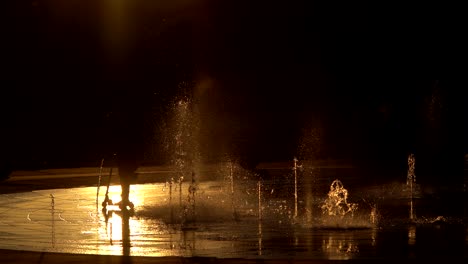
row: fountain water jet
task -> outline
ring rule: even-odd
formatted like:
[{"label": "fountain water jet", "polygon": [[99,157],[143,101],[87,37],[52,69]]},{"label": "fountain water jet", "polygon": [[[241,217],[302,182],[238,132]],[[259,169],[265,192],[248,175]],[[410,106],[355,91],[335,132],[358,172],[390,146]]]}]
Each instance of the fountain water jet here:
[{"label": "fountain water jet", "polygon": [[52,247],[55,247],[55,213],[55,198],[53,194],[50,194],[51,202],[51,221],[52,225],[51,230],[52,238]]},{"label": "fountain water jet", "polygon": [[361,221],[356,221],[354,213],[358,208],[358,204],[348,202],[348,191],[344,187],[340,180],[335,179],[330,186],[330,190],[328,193],[327,197],[321,206],[322,212],[325,217],[321,220],[325,220],[327,226],[351,228],[368,227],[372,225],[369,220]]},{"label": "fountain water jet", "polygon": [[[169,189],[171,212],[173,211],[172,204],[172,186],[176,181],[179,195],[179,200],[180,216],[185,223],[189,214],[192,216],[190,221],[194,221],[195,211],[195,186],[197,185],[195,175],[200,162],[199,145],[199,125],[195,107],[189,97],[185,98],[177,101],[173,105],[173,114],[170,129],[167,133],[167,140],[168,144],[166,146],[170,152],[171,159],[171,163],[174,167],[177,179],[172,178],[169,182],[170,190]],[[184,205],[183,192],[183,180],[189,178],[191,176],[192,181],[188,188],[189,193],[187,201],[189,205]]]},{"label": "fountain water jet", "polygon": [[233,169],[232,162],[229,162],[229,174],[231,194],[231,204],[233,212],[233,214],[235,214],[235,210],[234,195],[234,180]]},{"label": "fountain water jet", "polygon": [[231,207],[233,218],[235,221],[239,220],[239,216],[237,211],[236,204],[234,189],[234,169],[233,162],[231,161],[229,161],[229,177],[230,189],[231,203]]},{"label": "fountain water jet", "polygon": [[348,191],[344,187],[342,183],[337,179],[332,182],[328,196],[324,203],[321,207],[324,214],[331,216],[338,216],[342,218],[346,215],[350,213],[352,216],[358,205],[354,203],[348,203],[347,201],[348,195]]},{"label": "fountain water jet", "polygon": [[297,218],[298,214],[298,191],[297,184],[298,186],[297,172],[298,168],[301,168],[302,166],[297,165],[298,159],[296,158],[294,158],[294,168],[293,166],[294,174],[294,218]]},{"label": "fountain water jet", "polygon": [[372,225],[376,225],[378,222],[379,215],[378,214],[377,207],[378,206],[375,205],[371,206],[370,221]]},{"label": "fountain water jet", "polygon": [[171,222],[174,222],[174,210],[173,206],[172,197],[174,179],[172,176],[171,179],[164,185],[168,184],[169,186],[169,200],[170,212],[170,216]]},{"label": "fountain water jet", "polygon": [[100,166],[98,180],[97,190],[96,199],[96,211],[98,208],[98,201],[100,189],[101,181],[102,177],[102,173],[104,161],[104,157],[101,161]]},{"label": "fountain water jet", "polygon": [[[192,177],[191,182],[188,189],[188,201],[189,207],[186,211],[188,210],[191,216],[190,220],[193,222],[195,222],[196,218],[196,198],[195,200],[196,193],[198,188],[194,172],[192,172]],[[187,215],[186,218],[187,220]]]},{"label": "fountain water jet", "polygon": [[414,199],[414,186],[413,186],[416,180],[415,169],[415,159],[414,154],[410,154],[408,157],[408,166],[407,181],[407,185],[409,185],[410,189],[410,220],[414,220],[413,197]]}]

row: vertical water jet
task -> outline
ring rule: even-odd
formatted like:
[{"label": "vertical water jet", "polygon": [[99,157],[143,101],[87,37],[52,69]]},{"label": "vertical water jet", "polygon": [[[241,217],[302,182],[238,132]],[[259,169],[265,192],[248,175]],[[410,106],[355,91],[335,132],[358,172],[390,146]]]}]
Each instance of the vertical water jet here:
[{"label": "vertical water jet", "polygon": [[408,165],[407,182],[407,186],[409,186],[410,190],[410,209],[409,216],[410,220],[414,220],[414,211],[413,207],[414,191],[414,184],[416,180],[415,169],[415,158],[414,154],[410,154],[408,157]]}]

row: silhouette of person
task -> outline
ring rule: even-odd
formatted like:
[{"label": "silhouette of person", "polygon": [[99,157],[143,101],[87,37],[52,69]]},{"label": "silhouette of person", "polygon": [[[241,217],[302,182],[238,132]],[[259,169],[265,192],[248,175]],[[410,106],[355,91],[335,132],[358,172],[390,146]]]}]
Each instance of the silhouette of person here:
[{"label": "silhouette of person", "polygon": [[116,157],[116,161],[121,187],[121,201],[117,203],[121,208],[129,207],[133,208],[130,196],[130,185],[136,183],[137,177],[136,171],[140,164],[143,158],[144,146],[143,130],[144,124],[145,110],[148,106],[148,103],[144,97],[143,93],[137,89],[130,89],[129,83],[123,83],[124,87],[121,86],[113,95],[111,108],[112,110],[109,116],[110,124],[108,134],[110,138],[108,142],[109,148]]}]

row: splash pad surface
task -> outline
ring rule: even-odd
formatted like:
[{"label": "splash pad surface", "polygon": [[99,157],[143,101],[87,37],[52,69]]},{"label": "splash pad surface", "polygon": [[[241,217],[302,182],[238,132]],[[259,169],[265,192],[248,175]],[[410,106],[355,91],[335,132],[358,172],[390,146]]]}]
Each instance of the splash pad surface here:
[{"label": "splash pad surface", "polygon": [[[170,256],[257,259],[365,259],[401,257],[406,258],[424,258],[432,256],[466,258],[468,250],[468,227],[463,221],[442,221],[446,218],[432,219],[409,224],[402,218],[387,219],[380,225],[342,225],[331,218],[319,217],[321,200],[313,201],[312,212],[301,213],[299,218],[294,217],[294,205],[283,197],[274,196],[275,190],[265,181],[262,187],[261,217],[259,219],[257,182],[244,182],[236,197],[234,209],[232,197],[223,182],[209,181],[199,183],[193,210],[187,202],[189,184],[183,185],[181,194],[176,187],[163,183],[138,184],[133,186],[131,196],[137,208],[130,215],[120,211],[103,212],[100,203],[104,198],[104,190],[100,194],[99,201],[96,207],[96,187],[43,190],[0,195],[0,248],[18,250],[81,254],[144,256],[149,257],[165,257]],[[116,201],[120,192],[120,186],[111,186],[110,197]],[[400,206],[407,205],[405,200]],[[360,219],[367,219],[367,214]]]}]

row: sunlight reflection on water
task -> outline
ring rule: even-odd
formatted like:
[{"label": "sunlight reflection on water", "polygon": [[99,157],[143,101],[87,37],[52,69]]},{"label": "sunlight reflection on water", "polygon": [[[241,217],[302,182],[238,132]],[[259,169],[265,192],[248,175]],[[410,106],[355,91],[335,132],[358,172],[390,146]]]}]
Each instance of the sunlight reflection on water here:
[{"label": "sunlight reflection on water", "polygon": [[[286,257],[320,259],[346,259],[375,257],[386,252],[388,243],[401,243],[404,248],[419,245],[415,235],[417,227],[384,229],[380,228],[336,229],[318,228],[308,225],[306,220],[311,217],[304,215],[304,221],[288,221],[288,215],[278,211],[277,204],[289,210],[282,200],[269,199],[263,202],[262,217],[261,222],[256,215],[258,211],[255,192],[244,191],[236,196],[237,210],[236,214],[237,218],[233,217],[231,198],[219,182],[203,182],[197,195],[196,216],[192,219],[187,217],[187,199],[188,191],[184,189],[180,192],[173,191],[170,198],[166,184],[144,184],[132,186],[131,197],[136,206],[135,212],[122,212],[115,206],[110,206],[108,211],[101,211],[101,205],[96,203],[96,188],[92,187],[46,190],[22,193],[0,195],[0,248],[21,250],[110,255],[153,256],[204,256],[224,258],[281,258]],[[120,186],[110,186],[109,195],[115,201],[119,201]],[[466,233],[462,240],[462,248],[467,248]],[[400,236],[407,237],[406,242],[395,239]],[[105,190],[100,193],[100,201],[104,200]]]}]

